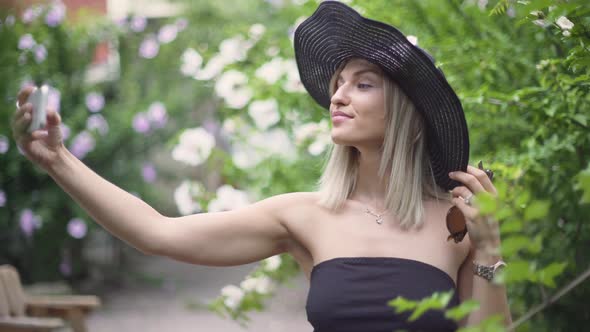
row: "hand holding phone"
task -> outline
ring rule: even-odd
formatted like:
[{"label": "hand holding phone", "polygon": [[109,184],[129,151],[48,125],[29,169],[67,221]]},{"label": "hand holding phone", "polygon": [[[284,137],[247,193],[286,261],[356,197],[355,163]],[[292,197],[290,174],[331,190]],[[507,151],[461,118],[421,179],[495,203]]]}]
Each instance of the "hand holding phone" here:
[{"label": "hand holding phone", "polygon": [[30,125],[27,132],[31,133],[37,130],[45,128],[47,115],[46,113],[48,101],[49,88],[46,84],[39,87],[35,87],[29,96],[27,101],[31,103],[33,107],[32,112],[32,120]]}]

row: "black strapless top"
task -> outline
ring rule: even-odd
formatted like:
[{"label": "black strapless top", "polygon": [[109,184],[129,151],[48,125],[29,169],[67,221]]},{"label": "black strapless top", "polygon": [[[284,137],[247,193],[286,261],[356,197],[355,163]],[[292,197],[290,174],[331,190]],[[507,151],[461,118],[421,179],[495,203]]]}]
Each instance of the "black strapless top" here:
[{"label": "black strapless top", "polygon": [[394,308],[386,304],[399,295],[415,301],[431,296],[432,292],[454,290],[453,297],[449,303],[448,308],[458,305],[459,301],[456,286],[452,278],[444,271],[432,265],[415,260],[393,257],[340,257],[321,262],[313,267],[310,278],[310,286],[306,306],[307,317],[316,332],[389,332],[401,330],[412,331],[454,331],[459,328],[455,322],[444,317],[444,312],[437,310],[429,310],[414,322],[408,322],[409,312],[396,314]]}]

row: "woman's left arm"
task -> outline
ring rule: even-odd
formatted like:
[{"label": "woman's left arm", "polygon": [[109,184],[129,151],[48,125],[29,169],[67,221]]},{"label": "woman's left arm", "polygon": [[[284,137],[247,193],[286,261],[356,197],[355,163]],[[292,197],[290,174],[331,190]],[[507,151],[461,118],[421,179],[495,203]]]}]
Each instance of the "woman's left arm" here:
[{"label": "woman's left arm", "polygon": [[[450,174],[451,178],[465,184],[455,188],[450,192],[454,195],[453,202],[463,213],[466,219],[469,238],[471,245],[470,253],[460,268],[458,278],[458,288],[460,300],[473,299],[479,302],[479,309],[475,310],[460,323],[465,326],[476,325],[490,316],[499,314],[504,317],[504,322],[507,327],[512,323],[505,286],[488,280],[474,273],[474,262],[484,266],[492,266],[502,259],[499,252],[500,246],[499,224],[494,220],[480,215],[477,204],[472,204],[473,196],[485,191],[493,195],[498,195],[491,181],[484,171],[468,165],[467,172],[456,171]],[[469,198],[468,203],[464,200]]]},{"label": "woman's left arm", "polygon": [[508,326],[512,324],[512,320],[507,298],[506,287],[502,284],[493,283],[479,276],[474,274],[473,261],[489,266],[494,264],[502,258],[498,255],[489,254],[482,250],[472,249],[470,253],[459,270],[458,283],[458,291],[461,302],[470,299],[476,300],[479,304],[479,309],[475,310],[462,321],[460,325],[465,326],[472,326],[477,324],[492,315],[499,314],[504,317],[504,324]]}]

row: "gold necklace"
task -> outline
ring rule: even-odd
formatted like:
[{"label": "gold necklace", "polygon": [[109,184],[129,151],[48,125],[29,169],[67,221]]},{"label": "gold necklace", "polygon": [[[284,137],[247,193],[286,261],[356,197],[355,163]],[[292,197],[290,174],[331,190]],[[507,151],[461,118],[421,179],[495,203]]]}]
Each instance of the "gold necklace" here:
[{"label": "gold necklace", "polygon": [[389,212],[387,210],[384,212],[380,214],[373,213],[367,206],[365,212],[377,218],[376,219],[377,224],[381,225],[383,221],[383,216]]}]

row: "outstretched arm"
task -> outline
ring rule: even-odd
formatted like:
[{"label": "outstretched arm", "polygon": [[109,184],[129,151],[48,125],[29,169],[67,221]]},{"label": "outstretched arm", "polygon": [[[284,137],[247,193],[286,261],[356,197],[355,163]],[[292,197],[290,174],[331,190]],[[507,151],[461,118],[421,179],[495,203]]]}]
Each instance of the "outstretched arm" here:
[{"label": "outstretched arm", "polygon": [[249,263],[285,251],[290,237],[284,222],[287,214],[299,213],[298,206],[293,200],[298,194],[290,194],[275,196],[239,210],[216,213],[206,213],[178,218],[168,218],[163,216],[146,203],[99,176],[68,151],[64,144],[60,126],[62,117],[53,109],[47,109],[46,127],[32,132],[28,130],[34,116],[33,105],[27,101],[33,90],[32,86],[21,90],[18,95],[17,109],[11,119],[11,127],[15,140],[27,158],[35,164],[42,167],[93,219],[114,235],[145,253],[168,256],[175,259],[196,264],[217,265],[231,265]]},{"label": "outstretched arm", "polygon": [[54,180],[98,223],[111,233],[144,253],[167,256],[177,260],[196,264],[211,265],[237,265],[256,261],[283,252],[289,235],[286,228],[281,221],[281,211],[285,211],[289,206],[289,194],[276,196],[237,210],[213,213],[204,213],[176,218],[169,218],[162,215],[140,199],[125,191],[96,174],[67,150],[64,148],[59,150],[57,160],[47,170]]}]

